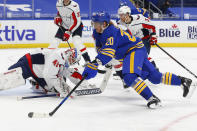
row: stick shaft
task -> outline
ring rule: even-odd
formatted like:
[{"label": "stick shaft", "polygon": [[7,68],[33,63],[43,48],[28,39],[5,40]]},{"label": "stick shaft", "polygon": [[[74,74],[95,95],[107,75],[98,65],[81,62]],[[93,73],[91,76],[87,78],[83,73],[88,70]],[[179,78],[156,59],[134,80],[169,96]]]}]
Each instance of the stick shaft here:
[{"label": "stick shaft", "polygon": [[86,76],[82,78],[82,79],[71,91],[60,103],[53,111],[48,114],[51,116],[61,107],[61,106],[71,95],[84,80],[85,80]]},{"label": "stick shaft", "polygon": [[159,48],[171,58],[175,61],[186,70],[196,78],[197,78],[197,76],[187,68],[177,60],[171,55],[167,52],[161,47],[157,44],[155,42],[155,45]]},{"label": "stick shaft", "polygon": [[[71,46],[69,42],[67,41],[69,40],[66,40],[68,45],[69,45],[70,50],[71,48]],[[58,27],[61,29],[62,33],[64,33],[64,32],[61,26]]]},{"label": "stick shaft", "polygon": [[22,99],[28,99],[37,98],[48,97],[59,96],[56,94],[44,94],[46,95],[41,95],[37,96],[39,95],[33,96],[26,96],[20,98]]}]

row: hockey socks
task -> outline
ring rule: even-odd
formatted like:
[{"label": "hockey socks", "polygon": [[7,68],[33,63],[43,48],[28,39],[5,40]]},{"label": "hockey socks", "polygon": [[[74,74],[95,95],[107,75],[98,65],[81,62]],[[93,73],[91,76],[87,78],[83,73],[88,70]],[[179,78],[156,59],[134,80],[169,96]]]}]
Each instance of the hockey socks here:
[{"label": "hockey socks", "polygon": [[140,78],[137,78],[132,85],[131,85],[136,92],[140,95],[147,100],[152,96],[153,96],[152,92],[151,91],[144,81],[139,79]]},{"label": "hockey socks", "polygon": [[146,84],[142,79],[138,78],[136,74],[124,74],[124,80],[127,85],[127,86],[131,86],[135,91],[145,99],[148,101],[147,106],[150,108],[156,108],[159,104],[161,102],[155,95],[154,96],[152,92]]},{"label": "hockey socks", "polygon": [[132,86],[139,95],[140,95],[148,101],[147,106],[149,108],[153,108],[153,109],[161,106],[161,102],[159,98],[154,95],[144,81],[139,79],[138,77],[133,84],[132,85]]},{"label": "hockey socks", "polygon": [[161,81],[163,84],[170,85],[175,85],[180,86],[181,84],[181,79],[177,76],[171,73],[167,72],[168,73],[164,73],[162,76]]},{"label": "hockey socks", "polygon": [[153,95],[151,91],[144,81],[139,78],[138,77],[136,74],[132,74],[128,73],[129,74],[123,74],[124,79],[124,83],[125,82],[127,86],[131,86],[137,93],[147,100]]}]

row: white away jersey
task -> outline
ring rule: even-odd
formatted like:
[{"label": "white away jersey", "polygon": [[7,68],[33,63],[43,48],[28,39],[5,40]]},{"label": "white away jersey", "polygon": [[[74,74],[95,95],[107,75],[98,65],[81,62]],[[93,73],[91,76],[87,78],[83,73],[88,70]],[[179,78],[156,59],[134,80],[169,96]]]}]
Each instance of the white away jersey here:
[{"label": "white away jersey", "polygon": [[132,19],[131,23],[127,24],[123,22],[120,19],[117,23],[120,28],[124,30],[129,30],[132,34],[133,35],[136,37],[138,37],[142,39],[147,37],[152,33],[156,33],[155,28],[155,26],[151,23],[150,19],[147,18],[140,14],[136,15],[131,15]]},{"label": "white away jersey", "polygon": [[65,68],[65,56],[62,56],[62,53],[63,51],[59,49],[53,49],[55,50],[49,49],[43,49],[45,50],[40,50],[34,53],[31,53],[31,55],[35,55],[35,57],[31,59],[33,60],[31,61],[36,61],[32,59],[35,59],[39,61],[39,57],[36,56],[36,54],[42,54],[44,57],[44,62],[41,62],[44,64],[36,64],[32,63],[32,67],[33,71],[36,75],[36,76],[40,78],[44,78],[49,88],[52,88],[54,86],[59,86],[58,80],[57,78],[62,75],[61,74]]},{"label": "white away jersey", "polygon": [[63,4],[63,0],[58,0],[56,4],[56,7],[58,11],[58,13],[61,17],[63,22],[62,21],[62,26],[66,29],[67,29],[72,32],[73,32],[79,27],[81,23],[80,10],[78,3],[75,2],[71,0],[70,4],[66,6]]}]

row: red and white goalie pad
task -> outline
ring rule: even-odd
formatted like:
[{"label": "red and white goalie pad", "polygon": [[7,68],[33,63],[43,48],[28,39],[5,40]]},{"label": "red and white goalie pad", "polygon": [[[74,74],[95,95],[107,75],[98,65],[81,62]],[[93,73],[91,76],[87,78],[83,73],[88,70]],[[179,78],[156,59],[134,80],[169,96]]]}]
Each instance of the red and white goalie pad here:
[{"label": "red and white goalie pad", "polygon": [[0,90],[4,90],[13,88],[23,85],[25,85],[25,80],[22,75],[22,70],[19,66],[19,68],[14,68],[16,69],[9,70],[6,72],[0,74]]}]

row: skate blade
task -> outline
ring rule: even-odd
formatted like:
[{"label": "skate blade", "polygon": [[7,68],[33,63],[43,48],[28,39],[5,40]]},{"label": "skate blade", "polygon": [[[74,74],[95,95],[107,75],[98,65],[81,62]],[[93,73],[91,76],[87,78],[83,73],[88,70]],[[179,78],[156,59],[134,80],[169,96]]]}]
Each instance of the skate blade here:
[{"label": "skate blade", "polygon": [[188,95],[185,97],[188,99],[190,99],[195,91],[197,86],[197,82],[193,83],[192,82],[192,86],[191,84],[190,89]]},{"label": "skate blade", "polygon": [[157,109],[162,107],[162,103],[160,102],[156,104],[152,104],[147,108],[152,109]]}]

